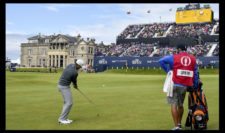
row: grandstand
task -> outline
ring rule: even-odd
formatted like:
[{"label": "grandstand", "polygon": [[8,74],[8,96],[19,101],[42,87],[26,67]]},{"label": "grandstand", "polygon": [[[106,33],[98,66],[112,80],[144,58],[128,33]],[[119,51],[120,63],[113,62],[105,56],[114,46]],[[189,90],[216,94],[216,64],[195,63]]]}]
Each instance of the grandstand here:
[{"label": "grandstand", "polygon": [[176,44],[182,43],[186,45],[188,52],[198,57],[214,57],[219,55],[219,20],[213,19],[213,12],[208,5],[204,5],[204,7],[200,7],[200,4],[189,4],[184,8],[177,8],[176,15],[176,21],[172,23],[160,23],[138,24],[130,24],[117,36],[116,40],[116,44],[108,46],[104,46],[107,48],[105,50],[101,50],[97,45],[95,57],[100,57],[117,57],[141,57],[139,58],[148,57],[160,57],[172,54],[176,52]]},{"label": "grandstand", "polygon": [[[198,56],[217,56],[219,53],[218,49],[219,45],[218,46],[219,36],[219,20],[213,20],[208,22],[200,21],[197,23],[183,23],[179,22],[169,23],[161,23],[139,24],[129,25],[117,36],[116,45],[111,46],[106,50],[102,51],[97,48],[96,51],[96,56],[116,56],[120,57],[127,56],[141,57],[145,56],[149,57],[158,56],[163,56],[167,54],[172,54],[175,49],[174,48],[177,44],[181,42],[186,44],[190,52]],[[191,11],[196,10],[200,10],[210,9],[210,7],[206,5],[201,9],[199,4],[195,5],[195,4],[190,7],[188,4],[185,9],[190,11],[189,8],[191,8]],[[177,12],[186,11],[178,7]]]}]

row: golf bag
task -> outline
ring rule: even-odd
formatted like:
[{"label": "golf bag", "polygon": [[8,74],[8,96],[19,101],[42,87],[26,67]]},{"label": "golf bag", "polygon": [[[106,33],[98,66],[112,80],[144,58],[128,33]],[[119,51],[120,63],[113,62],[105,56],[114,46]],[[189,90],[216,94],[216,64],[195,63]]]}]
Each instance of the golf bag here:
[{"label": "golf bag", "polygon": [[195,89],[189,89],[188,102],[188,108],[189,110],[188,115],[186,121],[186,127],[191,127],[192,130],[192,125],[193,125],[195,129],[207,129],[207,123],[209,119],[208,112],[208,108],[207,104],[206,97],[203,91],[202,86],[203,85],[201,81],[199,79],[199,84],[197,90]]}]

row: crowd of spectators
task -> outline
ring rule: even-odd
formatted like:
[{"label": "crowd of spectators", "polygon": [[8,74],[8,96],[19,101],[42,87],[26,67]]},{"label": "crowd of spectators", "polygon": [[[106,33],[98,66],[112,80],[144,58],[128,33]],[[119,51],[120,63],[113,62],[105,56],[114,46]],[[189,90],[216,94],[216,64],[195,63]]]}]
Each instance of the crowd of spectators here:
[{"label": "crowd of spectators", "polygon": [[154,50],[155,46],[156,48],[157,43],[148,44],[140,43],[136,43],[138,44],[133,44],[120,55],[120,57],[125,56],[141,57],[146,56],[150,56]]},{"label": "crowd of spectators", "polygon": [[122,44],[113,44],[107,47],[106,45],[105,48],[105,49],[101,47],[102,48],[96,47],[95,50],[95,56],[119,56],[128,48],[132,45],[136,43],[124,43]]},{"label": "crowd of spectators", "polygon": [[160,47],[158,46],[155,51],[153,55],[151,56],[154,57],[158,57],[168,55],[173,55],[171,54],[176,53],[176,48],[174,47],[166,47],[168,46],[164,47]]},{"label": "crowd of spectators", "polygon": [[213,56],[219,56],[219,45],[217,45],[213,53]]},{"label": "crowd of spectators", "polygon": [[145,25],[130,25],[118,36],[118,40],[119,39],[134,38],[142,29],[144,26]]},{"label": "crowd of spectators", "polygon": [[187,52],[189,52],[189,53],[194,55],[198,57],[199,56],[204,56],[208,53],[211,48],[211,45],[194,45],[196,46],[191,46],[187,47]]},{"label": "crowd of spectators", "polygon": [[215,30],[215,34],[219,34],[219,24]]},{"label": "crowd of spectators", "polygon": [[[158,43],[147,44],[136,42],[137,43],[133,42],[129,43],[114,45],[109,46],[109,47],[108,51],[99,51],[97,47],[96,50],[95,56],[111,56],[122,57],[126,56],[139,57],[159,57],[169,55],[171,55],[177,52],[177,49],[174,47],[167,47],[169,46],[163,47],[159,46]],[[207,43],[203,45],[188,46],[187,48],[187,52],[194,55],[198,57],[201,56],[206,56],[207,54],[210,50],[213,44]],[[214,56],[218,56],[219,54],[219,46],[218,44],[212,54]]]},{"label": "crowd of spectators", "polygon": [[171,37],[181,37],[179,36],[186,37],[191,37],[198,38],[199,35],[210,35],[213,28],[214,24],[209,24],[210,23],[206,24],[194,24],[182,25],[178,25],[174,24],[172,29],[170,31],[168,35],[166,36]]},{"label": "crowd of spectators", "polygon": [[[209,43],[207,44],[202,45],[188,46],[187,48],[187,52],[191,54],[192,54],[197,57],[206,56],[210,49],[211,49],[212,45]],[[161,56],[171,55],[177,52],[177,49],[174,47],[161,47],[157,48],[156,53],[152,56],[156,57]],[[218,44],[214,51],[212,55],[214,56],[218,56],[219,52],[219,46]]]},{"label": "crowd of spectators", "polygon": [[157,35],[158,36],[163,36],[164,32],[168,30],[169,26],[173,24],[174,23],[154,23],[152,24],[147,24],[133,25],[129,25],[118,37],[118,39],[124,39],[133,38],[137,36],[137,38],[144,38],[153,37],[156,33]]},{"label": "crowd of spectators", "polygon": [[97,46],[95,49],[95,51],[94,55],[97,56],[104,56],[108,53],[109,49],[109,46],[99,46],[101,47]]},{"label": "crowd of spectators", "polygon": [[[163,36],[166,32],[167,30],[167,37],[193,37],[197,40],[202,37],[199,35],[211,35],[211,33],[215,25],[218,24],[217,28],[215,28],[213,32],[216,34],[220,33],[219,32],[219,21],[215,21],[212,23],[202,23],[190,24],[180,25],[173,23],[156,23],[148,24],[130,25],[119,35],[117,39],[141,38],[148,38],[157,37]],[[147,44],[140,42],[133,42],[129,43],[125,43],[115,44],[111,45],[104,49],[96,47],[95,52],[95,56],[114,56],[121,57],[125,56],[142,57],[142,56],[153,57],[169,55],[175,53],[176,53],[176,48],[172,47],[160,47],[157,43]],[[192,46],[188,46],[187,49],[188,52],[195,55],[196,56],[204,56],[208,53],[211,48],[212,45],[208,44],[204,44],[205,43],[200,40],[198,44],[199,45]],[[219,46],[218,44],[213,53],[213,55],[219,55]],[[169,29],[170,25],[172,27]]]},{"label": "crowd of spectators", "polygon": [[[144,24],[134,25],[130,25],[119,35],[117,39],[121,39],[138,38],[150,38],[154,37],[155,34],[157,38],[158,37],[163,36],[169,28],[170,26],[174,26],[169,30],[169,32],[167,35],[167,37],[181,37],[179,36],[186,37],[193,37],[198,38],[199,35],[210,35],[212,31],[214,25],[219,22],[216,21],[212,23],[203,23],[187,24],[183,25],[172,23],[160,23]],[[219,32],[219,26],[215,29],[215,33],[218,34]]]},{"label": "crowd of spectators", "polygon": [[110,45],[108,49],[106,48],[104,49],[96,47],[95,52],[95,56],[114,56],[118,57],[127,56],[135,56],[137,57],[148,56],[154,51],[154,47],[157,46],[157,43],[150,44],[146,44],[138,42],[132,42],[130,43],[123,43],[115,45]]},{"label": "crowd of spectators", "polygon": [[163,35],[168,29],[171,24],[172,23],[154,23],[152,24],[148,24],[144,26],[144,30],[139,34],[138,38],[152,38],[156,33],[157,35],[158,36],[163,36]]}]

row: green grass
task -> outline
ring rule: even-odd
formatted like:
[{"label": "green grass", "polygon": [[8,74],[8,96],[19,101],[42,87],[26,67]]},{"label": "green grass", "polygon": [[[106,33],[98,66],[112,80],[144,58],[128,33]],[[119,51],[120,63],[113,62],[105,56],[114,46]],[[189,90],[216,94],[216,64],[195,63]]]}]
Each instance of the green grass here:
[{"label": "green grass", "polygon": [[[146,75],[150,75],[148,74],[155,75],[159,75],[163,74],[164,76],[165,72],[161,69],[155,68],[156,69],[151,68],[147,69],[149,68],[135,68],[131,69],[133,68],[125,69],[117,69],[113,68],[115,69],[109,69],[106,71],[104,72],[107,73],[111,73],[126,74],[131,74]],[[199,73],[202,74],[219,74],[219,69],[199,69]]]},{"label": "green grass", "polygon": [[[71,88],[73,95],[73,100],[74,104],[70,113],[69,118],[76,121],[70,125],[59,125],[57,121],[63,105],[62,97],[57,88],[57,83],[61,73],[56,73],[6,72],[6,130],[79,130],[93,130],[97,129],[110,130],[117,130],[121,129],[134,130],[169,130],[174,126],[170,112],[170,107],[166,101],[166,95],[162,90],[163,85],[166,75],[148,75],[126,74],[120,74],[109,72],[103,73],[89,74],[81,73],[78,78],[78,86],[87,96],[95,102],[96,106],[91,104],[77,91]],[[219,130],[219,75],[200,75],[204,84],[204,91],[208,101],[209,115],[208,130]],[[184,104],[185,109],[182,122],[184,125],[187,115],[187,95]],[[97,116],[98,112],[101,116]]]}]

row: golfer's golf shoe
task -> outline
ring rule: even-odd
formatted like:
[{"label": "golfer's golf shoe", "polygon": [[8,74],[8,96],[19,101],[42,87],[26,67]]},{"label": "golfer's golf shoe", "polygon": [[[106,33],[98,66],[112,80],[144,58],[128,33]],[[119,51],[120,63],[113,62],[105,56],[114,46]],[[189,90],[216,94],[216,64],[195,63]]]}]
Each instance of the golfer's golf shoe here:
[{"label": "golfer's golf shoe", "polygon": [[60,125],[61,124],[68,124],[72,123],[72,120],[67,120],[69,119],[65,120],[60,120],[58,121]]}]

